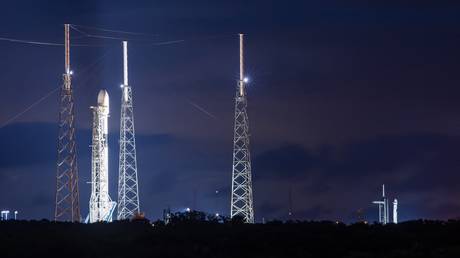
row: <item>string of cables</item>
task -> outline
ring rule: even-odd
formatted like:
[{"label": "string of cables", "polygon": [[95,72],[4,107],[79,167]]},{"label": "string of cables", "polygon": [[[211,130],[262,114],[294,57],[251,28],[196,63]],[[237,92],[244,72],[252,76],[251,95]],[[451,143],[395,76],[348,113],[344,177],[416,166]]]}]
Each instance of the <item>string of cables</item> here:
[{"label": "string of cables", "polygon": [[[78,37],[72,37],[75,39],[91,38],[105,40],[115,40],[118,42],[122,40],[141,42],[148,46],[160,46],[177,44],[190,41],[209,39],[224,37],[234,36],[234,34],[203,36],[186,39],[181,39],[162,41],[158,40],[158,35],[138,32],[108,29],[90,26],[70,24],[70,28],[81,35]],[[22,110],[0,125],[0,129],[8,125],[47,99],[59,90],[60,86],[47,92],[42,96]],[[65,43],[44,41],[30,40],[7,37],[0,37],[0,41],[40,46],[62,47]],[[92,63],[85,67],[79,74],[82,75],[86,73],[105,58],[111,50],[116,45],[112,44],[102,44],[71,44],[72,47],[110,47],[106,52]],[[212,114],[202,108],[195,103],[188,101],[190,105],[209,116],[215,118]]]}]

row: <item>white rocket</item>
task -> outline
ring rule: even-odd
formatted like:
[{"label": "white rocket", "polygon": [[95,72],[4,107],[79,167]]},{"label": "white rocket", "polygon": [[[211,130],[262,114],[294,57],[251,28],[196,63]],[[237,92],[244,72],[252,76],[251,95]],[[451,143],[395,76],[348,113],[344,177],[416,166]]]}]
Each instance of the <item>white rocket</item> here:
[{"label": "white rocket", "polygon": [[92,188],[89,207],[89,222],[92,223],[100,221],[112,222],[112,215],[117,203],[112,201],[109,195],[108,184],[109,186],[108,177],[108,128],[109,106],[109,97],[106,90],[101,90],[98,95],[96,107],[90,107],[93,111],[92,146],[91,187]]},{"label": "white rocket", "polygon": [[394,199],[393,204],[393,223],[396,224],[398,223],[398,203],[397,199]]}]

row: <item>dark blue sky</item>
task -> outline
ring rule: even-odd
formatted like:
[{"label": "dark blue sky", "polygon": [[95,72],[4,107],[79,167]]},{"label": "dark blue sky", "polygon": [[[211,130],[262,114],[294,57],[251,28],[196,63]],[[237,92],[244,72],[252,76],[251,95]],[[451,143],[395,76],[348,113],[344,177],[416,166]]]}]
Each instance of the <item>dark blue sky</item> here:
[{"label": "dark blue sky", "polygon": [[[130,80],[134,93],[140,186],[141,209],[151,218],[159,218],[163,208],[179,209],[196,205],[196,209],[229,214],[234,96],[238,67],[237,33],[246,32],[247,72],[252,81],[248,88],[256,220],[286,218],[288,210],[288,193],[291,188],[294,213],[297,218],[353,221],[355,211],[363,207],[368,220],[377,220],[377,209],[369,203],[379,197],[381,183],[386,183],[390,198],[399,198],[401,219],[432,218],[448,219],[460,216],[460,158],[460,101],[460,50],[460,5],[453,1],[382,1],[377,4],[366,1],[228,1],[194,1],[10,1],[0,4],[0,37],[63,43],[63,23],[143,33],[147,35],[113,34],[81,27],[88,34],[129,38]],[[52,218],[54,203],[58,97],[55,93],[0,129],[0,208],[19,209],[22,218]],[[118,169],[118,145],[120,84],[122,80],[121,45],[120,41],[89,38],[73,30],[74,44],[88,44],[92,47],[73,47],[71,53],[77,114],[78,160],[83,217],[87,214],[89,197],[91,113],[88,106],[95,105],[98,89],[107,88],[111,98],[111,161],[110,165],[111,197],[115,200]],[[63,63],[63,47],[23,44],[0,41],[0,82],[2,93],[0,108],[0,125],[60,85]],[[193,106],[198,105],[215,116],[210,117]],[[184,40],[173,44],[155,45],[170,40]]]}]

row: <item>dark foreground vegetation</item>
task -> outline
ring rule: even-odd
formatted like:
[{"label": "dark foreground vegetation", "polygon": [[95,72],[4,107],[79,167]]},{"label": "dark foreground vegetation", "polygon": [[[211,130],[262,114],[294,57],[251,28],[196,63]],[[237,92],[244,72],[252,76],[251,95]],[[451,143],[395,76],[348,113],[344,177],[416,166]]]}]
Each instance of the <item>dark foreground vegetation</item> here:
[{"label": "dark foreground vegetation", "polygon": [[168,225],[159,221],[152,224],[146,220],[91,224],[56,223],[47,221],[9,221],[0,223],[0,257],[112,257],[157,257],[161,258],[174,257],[230,257],[234,258],[249,257],[281,257],[285,258],[294,257],[424,257],[460,257],[460,221],[415,221],[385,226],[360,224],[348,225],[332,222],[273,222],[265,224],[246,225],[237,220],[233,221],[219,221],[197,215],[193,217],[187,216],[173,217]]}]

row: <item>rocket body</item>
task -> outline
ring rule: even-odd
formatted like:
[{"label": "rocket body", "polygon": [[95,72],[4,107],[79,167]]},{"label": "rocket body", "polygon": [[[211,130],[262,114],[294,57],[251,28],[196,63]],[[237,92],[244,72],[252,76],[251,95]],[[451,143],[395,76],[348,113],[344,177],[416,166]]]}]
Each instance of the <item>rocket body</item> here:
[{"label": "rocket body", "polygon": [[109,195],[108,182],[109,177],[108,168],[108,128],[109,106],[109,97],[107,91],[101,90],[98,95],[96,107],[92,107],[93,113],[92,148],[92,164],[91,169],[92,179],[91,183],[92,187],[90,202],[89,222],[92,223],[100,221],[112,221],[112,214],[115,207],[116,203],[112,201]]},{"label": "rocket body", "polygon": [[398,223],[398,203],[397,199],[394,199],[393,204],[393,223],[396,224]]},{"label": "rocket body", "polygon": [[[102,133],[101,135],[102,137],[101,142],[103,150],[101,160],[102,158],[101,179],[108,181],[108,128],[109,106],[109,97],[107,91],[101,90],[98,95],[98,104],[97,108],[99,109],[98,114]],[[108,192],[108,185],[104,185],[104,191]]]}]

